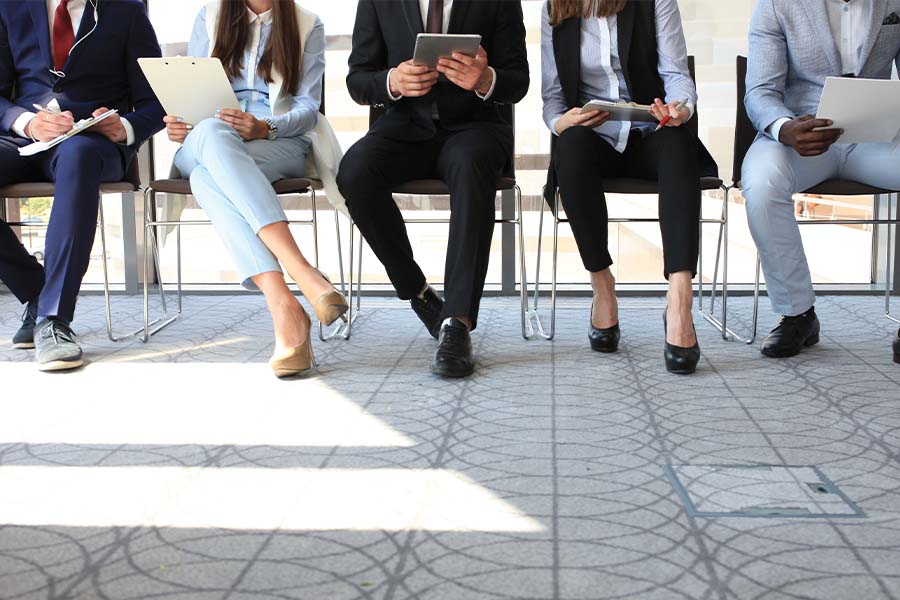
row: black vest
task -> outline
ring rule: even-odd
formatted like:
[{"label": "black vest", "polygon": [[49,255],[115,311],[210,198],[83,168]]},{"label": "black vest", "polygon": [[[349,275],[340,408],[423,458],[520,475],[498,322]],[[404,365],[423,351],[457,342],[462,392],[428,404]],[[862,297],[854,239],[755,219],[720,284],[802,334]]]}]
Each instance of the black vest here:
[{"label": "black vest", "polygon": [[[658,71],[658,52],[655,7],[655,1],[631,0],[617,16],[619,58],[632,101],[641,104],[652,104],[655,98],[665,98],[665,88]],[[569,109],[582,105],[578,102],[581,77],[581,18],[569,18],[553,28],[553,49],[562,91]],[[551,158],[544,195],[551,208],[557,187],[553,158],[557,135],[551,135]],[[717,176],[718,169],[710,154],[698,139],[701,172],[702,176]],[[696,115],[688,125],[697,134]]]}]

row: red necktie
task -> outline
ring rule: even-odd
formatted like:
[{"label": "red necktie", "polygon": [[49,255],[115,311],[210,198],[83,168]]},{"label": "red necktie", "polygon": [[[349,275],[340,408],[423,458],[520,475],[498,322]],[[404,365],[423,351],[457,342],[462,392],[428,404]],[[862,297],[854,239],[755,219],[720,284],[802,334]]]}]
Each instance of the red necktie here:
[{"label": "red necktie", "polygon": [[62,70],[68,57],[70,51],[74,43],[74,31],[72,22],[67,8],[68,0],[61,0],[56,10],[52,29],[54,61],[56,70]]},{"label": "red necktie", "polygon": [[440,34],[443,33],[443,12],[444,4],[443,0],[429,0],[427,20],[427,29],[426,33]]}]

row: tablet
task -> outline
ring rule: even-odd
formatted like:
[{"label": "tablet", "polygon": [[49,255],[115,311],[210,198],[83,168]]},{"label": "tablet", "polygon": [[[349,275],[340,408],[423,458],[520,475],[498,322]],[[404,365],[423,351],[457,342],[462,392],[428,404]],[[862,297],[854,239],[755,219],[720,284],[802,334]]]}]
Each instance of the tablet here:
[{"label": "tablet", "polygon": [[166,114],[182,117],[186,123],[196,124],[204,119],[213,117],[219,108],[241,109],[230,82],[219,59],[214,58],[168,57],[170,58],[139,58],[138,62],[155,94],[165,110]]},{"label": "tablet", "polygon": [[648,105],[643,105],[632,103],[617,103],[599,100],[594,100],[587,103],[581,110],[587,112],[594,111],[611,113],[610,120],[615,121],[645,122],[656,123],[657,121],[650,111],[651,107]]},{"label": "tablet", "polygon": [[417,37],[413,60],[415,64],[428,66],[432,69],[436,68],[439,58],[450,56],[456,51],[472,57],[476,56],[482,39],[480,35],[440,34],[432,34],[420,33]]}]

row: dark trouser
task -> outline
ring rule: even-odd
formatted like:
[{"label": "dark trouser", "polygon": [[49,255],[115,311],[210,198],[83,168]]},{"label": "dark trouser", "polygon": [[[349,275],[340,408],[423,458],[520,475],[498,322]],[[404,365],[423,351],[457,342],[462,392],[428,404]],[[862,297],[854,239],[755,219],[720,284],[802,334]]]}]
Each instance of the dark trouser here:
[{"label": "dark trouser", "polygon": [[659,214],[664,257],[664,276],[686,270],[696,275],[699,249],[701,194],[696,138],[685,128],[666,128],[643,138],[639,132],[633,132],[622,155],[592,130],[584,127],[570,127],[557,139],[554,157],[561,199],[572,228],[585,268],[591,272],[603,271],[613,264],[608,248],[608,213],[603,181],[608,178],[632,178],[657,180],[659,187]]},{"label": "dark trouser", "polygon": [[46,234],[44,268],[30,255],[7,224],[0,220],[0,279],[22,303],[40,296],[38,312],[41,317],[55,317],[68,322],[72,322],[81,282],[88,268],[97,225],[100,182],[120,181],[124,175],[122,154],[113,142],[97,134],[85,133],[70,139],[51,150],[31,157],[19,157],[18,147],[10,137],[0,136],[0,185],[32,181],[56,181],[56,193]]},{"label": "dark trouser", "polygon": [[403,219],[390,190],[410,180],[434,178],[444,180],[450,191],[450,224],[445,267],[445,303],[442,317],[468,317],[475,326],[488,267],[495,217],[496,182],[503,172],[512,154],[512,136],[499,135],[496,129],[487,126],[456,131],[439,128],[435,138],[420,143],[388,139],[371,132],[352,147],[343,158],[338,177],[338,184],[356,224],[383,265],[400,298],[410,299],[418,295],[427,283],[424,274],[416,262]]}]

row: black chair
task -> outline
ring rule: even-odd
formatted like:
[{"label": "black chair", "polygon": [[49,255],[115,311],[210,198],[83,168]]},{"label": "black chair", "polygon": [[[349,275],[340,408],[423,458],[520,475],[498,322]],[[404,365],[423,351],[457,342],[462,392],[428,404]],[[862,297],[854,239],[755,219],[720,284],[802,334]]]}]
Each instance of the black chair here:
[{"label": "black chair", "polygon": [[[526,338],[527,283],[526,266],[524,256],[524,235],[522,223],[522,193],[515,176],[514,157],[511,157],[509,172],[498,178],[496,186],[497,192],[515,192],[515,215],[511,218],[495,218],[495,224],[515,225],[519,252],[519,266],[521,275],[520,304],[522,335]],[[434,196],[449,196],[450,192],[447,186],[442,180],[434,179],[413,180],[396,187],[392,192],[396,194]],[[358,272],[356,292],[356,311],[359,312],[361,304],[362,254],[363,246],[360,242],[358,261]],[[350,263],[351,311],[353,302],[354,227],[351,223],[350,242]],[[504,119],[515,127],[514,114],[515,106],[511,104],[498,105]],[[404,218],[405,224],[449,224],[449,219],[414,219]],[[370,108],[369,120],[370,128],[385,111],[384,106],[374,106]],[[347,325],[348,333],[352,329],[352,317]]]},{"label": "black chair", "polygon": [[[141,191],[140,169],[137,157],[135,157],[130,164],[125,177],[121,182],[101,183],[100,192],[100,205],[98,215],[98,225],[100,233],[102,258],[107,335],[111,341],[117,342],[132,336],[138,332],[127,335],[119,336],[114,335],[112,325],[110,291],[104,214],[102,200],[103,194],[118,194],[135,193]],[[5,210],[5,199],[23,199],[45,197],[54,197],[56,188],[55,184],[47,182],[27,182],[0,187],[0,205]],[[47,227],[45,223],[8,222],[7,224],[14,227]]]},{"label": "black chair", "polygon": [[[537,260],[533,307],[529,312],[529,334],[526,339],[541,337],[549,341],[555,337],[558,257],[558,231],[560,223],[569,223],[568,219],[560,217],[560,196],[558,188],[554,195],[554,203],[550,208],[554,218],[550,329],[548,334],[544,329],[539,313],[540,279],[544,214],[543,205],[541,210],[538,239]],[[718,272],[720,254],[724,252],[723,265],[723,294],[722,317],[721,322],[712,315],[714,308],[715,286],[711,292],[709,313],[703,311],[703,294],[702,253],[700,262],[699,281],[700,311],[703,316],[721,331],[725,330],[727,293],[727,238],[728,212],[727,189],[720,178],[704,177],[701,181],[701,191],[721,190],[725,192],[721,219],[700,219],[701,224],[719,224],[719,233],[717,253],[714,271]],[[604,191],[608,194],[659,194],[657,181],[628,178],[616,178],[604,180]],[[659,218],[609,218],[609,223],[652,223],[659,222]],[[687,125],[696,134],[698,130],[698,110]],[[690,76],[696,81],[694,56],[688,56]]]},{"label": "black chair", "polygon": [[[891,218],[891,202],[886,202],[888,214],[886,219],[874,218],[882,196],[898,193],[899,191],[880,188],[849,180],[833,179],[821,183],[801,193],[835,196],[874,195],[873,219],[841,219],[822,221],[799,221],[799,225],[811,225],[822,224],[887,226],[887,245],[891,245],[891,225],[897,225],[898,220]],[[733,186],[729,189],[741,189],[741,177],[744,159],[756,137],[757,133],[747,113],[744,101],[746,90],[747,58],[739,55],[736,60],[737,88],[738,94],[733,171]],[[730,330],[726,331],[735,338],[748,344],[753,344],[757,338],[761,267],[759,253],[757,252],[751,334],[745,339]],[[890,260],[885,260],[885,317],[900,324],[900,320],[890,314],[891,271]]]}]

